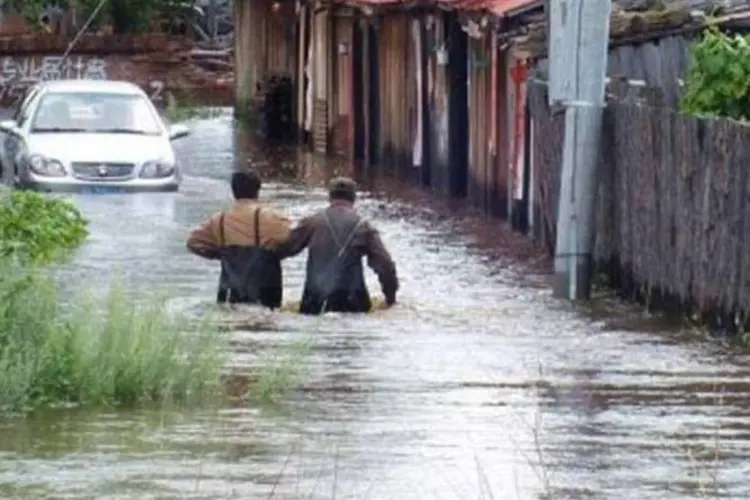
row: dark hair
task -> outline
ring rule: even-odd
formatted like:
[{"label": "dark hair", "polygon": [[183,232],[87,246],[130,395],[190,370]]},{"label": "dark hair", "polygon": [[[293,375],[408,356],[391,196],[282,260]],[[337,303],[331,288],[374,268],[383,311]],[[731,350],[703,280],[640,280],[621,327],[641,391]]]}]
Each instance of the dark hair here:
[{"label": "dark hair", "polygon": [[332,180],[329,186],[329,196],[331,200],[345,200],[354,203],[356,199],[356,191],[357,187],[355,182],[348,178],[340,177]]},{"label": "dark hair", "polygon": [[239,171],[232,173],[231,184],[232,192],[235,199],[257,199],[259,194],[262,183],[260,176],[254,169],[246,169],[248,170]]}]

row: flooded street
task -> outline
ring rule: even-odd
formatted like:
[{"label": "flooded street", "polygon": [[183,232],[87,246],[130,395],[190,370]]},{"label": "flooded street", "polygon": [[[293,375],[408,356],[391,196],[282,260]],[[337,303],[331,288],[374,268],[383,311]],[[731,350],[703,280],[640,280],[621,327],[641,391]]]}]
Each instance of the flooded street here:
[{"label": "flooded street", "polygon": [[[438,217],[427,205],[380,197],[378,187],[360,202],[361,211],[376,224],[397,261],[401,285],[398,307],[363,317],[327,316],[315,319],[282,312],[262,331],[236,332],[235,370],[247,373],[273,348],[310,340],[309,367],[300,387],[280,409],[244,406],[201,412],[59,410],[21,421],[0,422],[0,498],[39,499],[215,499],[234,498],[423,500],[442,499],[647,499],[750,498],[750,372],[748,358],[612,303],[580,311],[552,298],[546,279],[524,264],[482,249],[499,222]],[[263,151],[244,140],[229,115],[193,122],[193,135],[177,147],[187,175],[179,194],[76,197],[76,201],[90,219],[92,235],[68,271],[70,284],[103,290],[115,272],[142,293],[168,291],[173,306],[192,313],[210,305],[215,295],[218,266],[188,254],[184,245],[188,230],[230,201],[228,179],[234,165],[250,155],[270,179],[261,196],[295,220],[326,204],[326,192],[318,183],[331,173],[322,160],[294,163],[277,150]],[[285,302],[300,298],[305,254],[284,263]],[[375,276],[367,271],[373,297],[381,297]]]}]

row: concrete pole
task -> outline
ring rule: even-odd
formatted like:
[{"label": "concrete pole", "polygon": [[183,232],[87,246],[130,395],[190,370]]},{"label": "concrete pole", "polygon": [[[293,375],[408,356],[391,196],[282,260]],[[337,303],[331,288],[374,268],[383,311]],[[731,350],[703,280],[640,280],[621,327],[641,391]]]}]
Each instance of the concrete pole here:
[{"label": "concrete pole", "polygon": [[565,124],[565,137],[557,225],[555,260],[555,295],[573,300],[589,299],[593,265],[592,258],[595,234],[595,205],[598,186],[597,166],[603,109],[611,7],[611,0],[558,0],[552,3],[550,21],[550,61],[559,50],[566,53],[565,64],[550,65],[550,100],[566,105]]}]

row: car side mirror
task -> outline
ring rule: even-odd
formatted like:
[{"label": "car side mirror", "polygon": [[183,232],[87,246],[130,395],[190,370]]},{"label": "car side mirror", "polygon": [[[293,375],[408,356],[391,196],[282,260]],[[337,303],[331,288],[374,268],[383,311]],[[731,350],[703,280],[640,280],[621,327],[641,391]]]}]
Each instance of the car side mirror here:
[{"label": "car side mirror", "polygon": [[173,141],[188,136],[190,132],[187,126],[180,124],[176,124],[169,127],[169,138]]},{"label": "car side mirror", "polygon": [[10,119],[6,120],[0,121],[0,131],[7,133],[17,133],[18,129],[17,121]]}]

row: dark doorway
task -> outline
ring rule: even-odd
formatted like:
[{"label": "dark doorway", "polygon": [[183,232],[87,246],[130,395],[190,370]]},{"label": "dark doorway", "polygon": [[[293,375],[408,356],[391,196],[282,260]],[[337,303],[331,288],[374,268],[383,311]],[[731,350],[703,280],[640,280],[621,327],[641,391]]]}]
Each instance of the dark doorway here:
[{"label": "dark doorway", "polygon": [[450,192],[452,196],[463,197],[467,196],[469,142],[468,111],[468,88],[467,84],[468,70],[467,66],[468,56],[468,39],[462,28],[456,13],[451,12],[446,14],[444,18],[446,32],[448,36],[448,75],[449,97],[449,138]]},{"label": "dark doorway", "polygon": [[421,183],[423,187],[430,187],[432,182],[431,167],[431,142],[432,128],[430,122],[429,95],[428,90],[428,78],[430,78],[428,71],[429,56],[428,45],[428,37],[430,34],[423,23],[420,23],[420,44],[419,49],[421,53],[421,64],[419,70],[421,73],[421,88],[418,89],[418,97],[421,101],[422,139],[422,154],[421,177]]},{"label": "dark doorway", "polygon": [[524,126],[524,140],[523,144],[524,158],[524,163],[522,193],[522,200],[514,200],[513,204],[512,219],[512,226],[516,229],[524,233],[528,233],[529,225],[528,207],[530,196],[530,190],[533,187],[530,185],[531,171],[531,156],[530,152],[531,148],[531,121],[527,103],[523,103],[525,108],[523,128]]},{"label": "dark doorway", "polygon": [[379,110],[379,61],[378,38],[377,28],[372,24],[368,24],[367,29],[367,72],[368,76],[367,87],[368,124],[367,153],[366,162],[371,165],[377,164],[380,160],[379,141],[379,125],[380,121]]},{"label": "dark doorway", "polygon": [[354,150],[354,160],[365,160],[366,154],[365,94],[365,59],[363,58],[366,27],[361,21],[354,22],[352,44],[353,88]]}]

